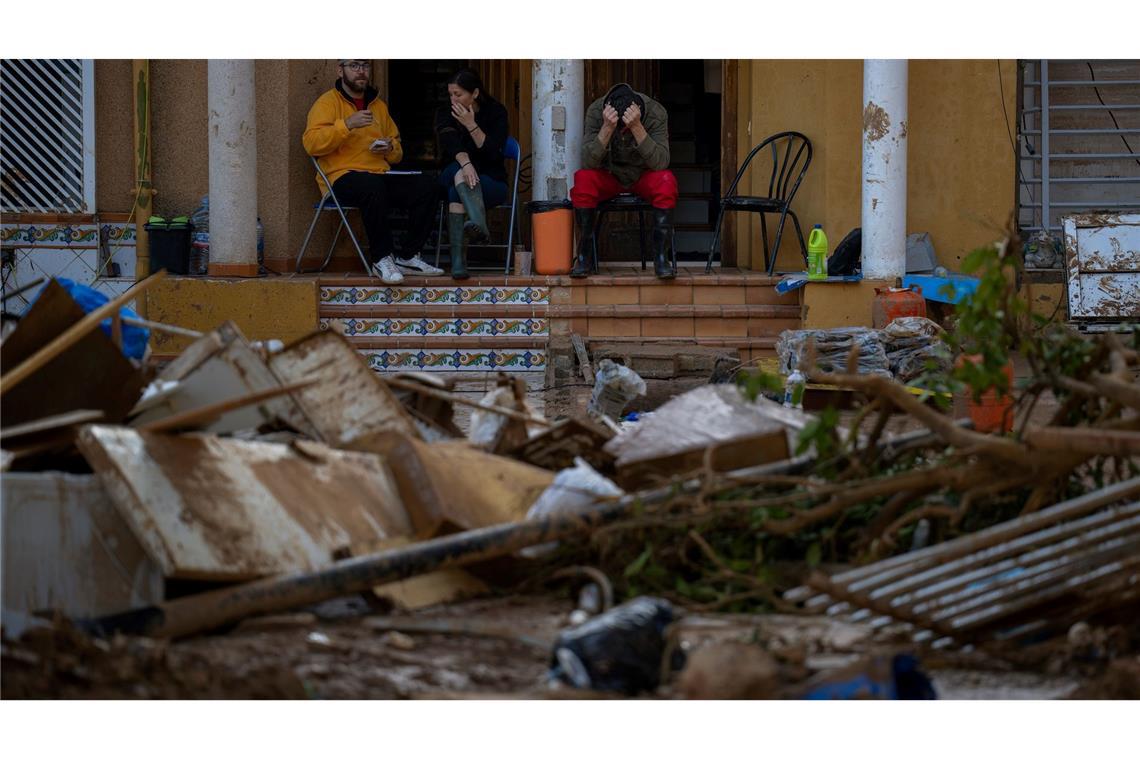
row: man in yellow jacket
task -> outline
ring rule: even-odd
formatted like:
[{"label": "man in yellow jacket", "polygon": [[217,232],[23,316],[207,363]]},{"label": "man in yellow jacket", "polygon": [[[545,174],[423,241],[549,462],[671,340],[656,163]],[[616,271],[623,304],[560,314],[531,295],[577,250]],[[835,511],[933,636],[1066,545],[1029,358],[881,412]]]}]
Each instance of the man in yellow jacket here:
[{"label": "man in yellow jacket", "polygon": [[[366,60],[346,59],[338,62],[338,78],[333,88],[321,95],[309,111],[303,145],[309,155],[316,157],[341,204],[360,207],[370,248],[369,255],[373,270],[387,285],[403,281],[403,273],[437,276],[444,272],[422,260],[420,253],[430,234],[438,199],[438,190],[433,178],[422,175],[388,175],[389,169],[403,158],[399,131],[379,93],[370,83],[371,64]],[[406,257],[397,259],[387,215],[390,207],[402,207],[408,210],[409,228],[403,251]],[[317,180],[323,193],[326,189],[318,174]]]}]

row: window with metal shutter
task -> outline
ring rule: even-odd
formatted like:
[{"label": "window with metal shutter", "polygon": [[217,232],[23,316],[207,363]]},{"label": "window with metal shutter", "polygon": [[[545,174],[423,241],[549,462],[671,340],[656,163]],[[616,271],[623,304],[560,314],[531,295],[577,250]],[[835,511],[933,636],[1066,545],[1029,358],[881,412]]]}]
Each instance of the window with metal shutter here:
[{"label": "window with metal shutter", "polygon": [[[1026,268],[1061,270],[1064,264],[1061,246],[1063,217],[1090,211],[1128,212],[1140,208],[1140,61],[1132,60],[1021,60],[1022,104],[1019,115],[1019,224],[1023,239],[1027,241]],[[1048,242],[1038,238],[1044,230],[1052,237]]]},{"label": "window with metal shutter", "polygon": [[95,178],[94,83],[94,61],[75,59],[7,59],[0,62],[0,165],[1,169],[0,206],[4,212],[52,213],[94,213]]}]

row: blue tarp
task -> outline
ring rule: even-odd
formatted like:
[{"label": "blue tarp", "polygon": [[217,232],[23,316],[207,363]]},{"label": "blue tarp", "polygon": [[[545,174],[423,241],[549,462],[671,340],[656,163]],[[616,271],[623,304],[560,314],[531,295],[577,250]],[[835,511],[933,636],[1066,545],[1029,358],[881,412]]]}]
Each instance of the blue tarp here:
[{"label": "blue tarp", "polygon": [[[86,313],[90,313],[108,302],[110,298],[102,292],[65,278],[54,278],[58,283],[67,290],[69,294]],[[122,328],[123,353],[130,358],[141,360],[145,352],[149,337],[149,329],[123,323]],[[105,334],[111,337],[111,318],[108,317],[99,324]],[[120,310],[120,317],[139,318],[135,311],[123,306]]]}]

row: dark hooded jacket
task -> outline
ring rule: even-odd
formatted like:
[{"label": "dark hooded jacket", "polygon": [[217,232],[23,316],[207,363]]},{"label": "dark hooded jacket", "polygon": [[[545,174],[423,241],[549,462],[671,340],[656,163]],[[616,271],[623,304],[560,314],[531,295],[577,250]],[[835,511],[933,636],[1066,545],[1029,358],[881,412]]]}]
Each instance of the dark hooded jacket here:
[{"label": "dark hooded jacket", "polygon": [[455,119],[449,103],[438,109],[435,118],[435,130],[439,143],[441,162],[445,164],[455,161],[457,152],[466,152],[478,173],[506,182],[507,174],[504,161],[504,152],[509,134],[508,112],[503,105],[490,97],[485,97],[475,115],[476,124],[481,127],[485,137],[482,147],[477,147],[469,131]]},{"label": "dark hooded jacket", "polygon": [[602,97],[592,102],[586,111],[581,158],[583,169],[603,169],[612,173],[622,185],[628,187],[635,183],[644,171],[668,169],[670,160],[667,111],[660,103],[641,93],[635,93],[645,102],[641,121],[648,134],[640,145],[620,121],[607,147],[603,146],[597,138],[604,123],[602,113],[606,102],[622,84],[617,84]]}]

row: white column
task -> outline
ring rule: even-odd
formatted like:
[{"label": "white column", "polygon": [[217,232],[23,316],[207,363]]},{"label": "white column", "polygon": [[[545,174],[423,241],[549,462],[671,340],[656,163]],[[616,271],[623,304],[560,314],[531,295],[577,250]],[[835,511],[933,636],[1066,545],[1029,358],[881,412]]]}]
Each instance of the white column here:
[{"label": "white column", "polygon": [[905,274],[907,175],[907,110],[908,60],[866,59],[864,65],[863,102],[862,207],[862,259],[863,273],[865,278],[892,280]]},{"label": "white column", "polygon": [[257,276],[257,194],[254,60],[212,59],[208,63],[208,91],[209,133],[208,138],[210,225],[210,275]]},{"label": "white column", "polygon": [[538,200],[556,200],[568,198],[569,187],[573,185],[573,174],[579,168],[584,116],[584,64],[582,60],[535,59],[533,63],[532,157],[533,177],[533,199]]}]

